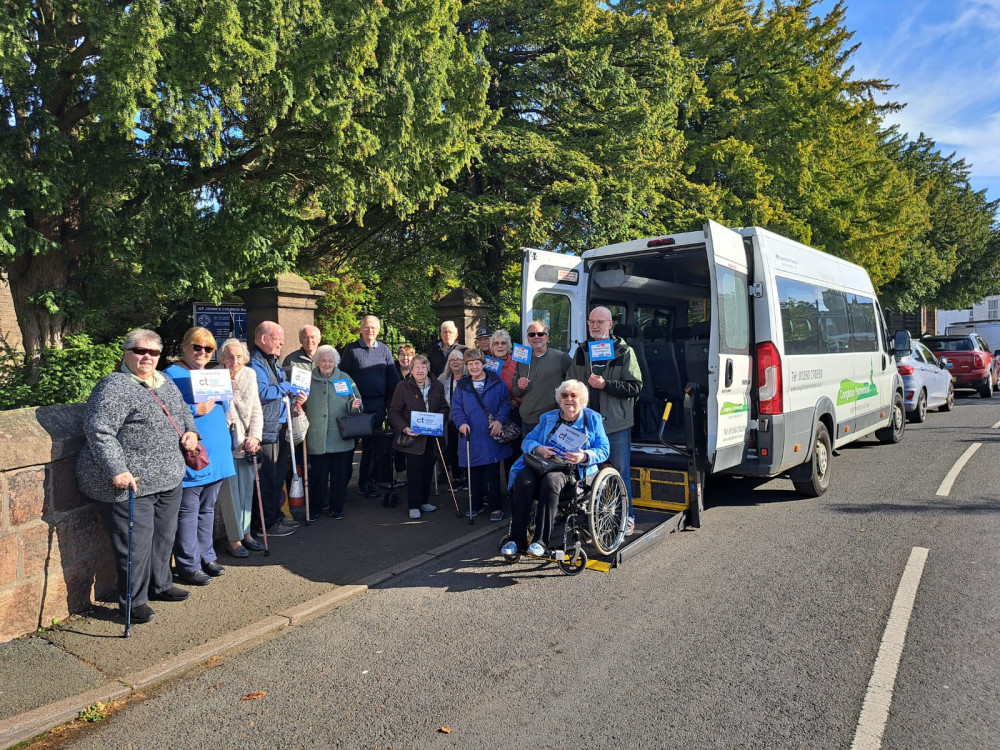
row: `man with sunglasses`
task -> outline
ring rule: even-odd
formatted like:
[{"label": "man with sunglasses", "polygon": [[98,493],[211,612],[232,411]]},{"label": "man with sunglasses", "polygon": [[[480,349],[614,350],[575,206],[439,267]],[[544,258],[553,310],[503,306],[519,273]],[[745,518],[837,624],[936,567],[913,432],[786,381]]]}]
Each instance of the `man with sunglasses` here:
[{"label": "man with sunglasses", "polygon": [[[277,362],[284,344],[284,329],[274,321],[264,321],[257,326],[249,364],[257,375],[259,395],[264,417],[263,431],[260,449],[257,455],[259,460],[260,495],[264,518],[258,520],[266,527],[268,537],[288,536],[295,531],[299,524],[286,518],[282,512],[284,478],[290,459],[289,441],[287,437],[288,415],[283,398],[292,394],[291,386]],[[295,401],[296,406],[301,406],[305,399],[300,396]]]},{"label": "man with sunglasses", "polygon": [[520,413],[522,421],[522,434],[527,435],[539,422],[542,414],[558,407],[554,396],[555,390],[566,378],[566,374],[572,362],[568,354],[548,346],[549,333],[547,323],[535,320],[529,325],[527,331],[527,342],[532,351],[530,364],[518,363],[513,382],[512,395],[516,398],[522,398]]},{"label": "man with sunglasses", "polygon": [[607,360],[591,361],[587,343],[578,347],[568,376],[587,385],[590,408],[602,415],[610,446],[609,464],[617,470],[624,480],[628,495],[629,517],[626,528],[626,535],[634,534],[634,515],[630,474],[631,431],[634,423],[634,404],[643,387],[641,372],[635,352],[624,340],[612,334],[613,320],[608,307],[598,306],[591,311],[588,318],[588,341],[612,341],[613,359]]}]

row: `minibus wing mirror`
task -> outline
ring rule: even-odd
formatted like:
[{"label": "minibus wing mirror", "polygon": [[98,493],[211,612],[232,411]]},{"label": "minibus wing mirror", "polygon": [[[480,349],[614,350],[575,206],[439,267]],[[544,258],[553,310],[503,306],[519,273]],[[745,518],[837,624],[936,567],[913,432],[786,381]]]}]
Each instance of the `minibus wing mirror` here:
[{"label": "minibus wing mirror", "polygon": [[910,354],[912,346],[910,333],[906,330],[897,330],[894,335],[893,344],[894,353],[896,357],[906,356]]}]

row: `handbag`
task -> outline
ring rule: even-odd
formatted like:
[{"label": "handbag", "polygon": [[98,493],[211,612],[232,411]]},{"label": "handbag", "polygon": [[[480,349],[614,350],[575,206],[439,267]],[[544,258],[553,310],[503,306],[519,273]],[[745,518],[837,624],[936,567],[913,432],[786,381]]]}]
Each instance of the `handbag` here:
[{"label": "handbag", "polygon": [[[521,437],[521,430],[520,426],[509,420],[508,423],[503,425],[500,434],[492,436],[495,441],[500,444],[506,444],[514,441]],[[472,392],[482,410],[486,415],[489,422],[498,421],[493,414],[486,409],[481,397],[473,385]]]},{"label": "handbag", "polygon": [[300,443],[305,439],[309,426],[309,421],[304,411],[301,411],[297,414],[293,414],[290,423],[290,428],[292,432],[293,441],[296,445]]},{"label": "handbag", "polygon": [[374,423],[376,415],[373,413],[368,413],[358,412],[336,417],[336,421],[342,438],[347,439],[370,437],[374,434]]},{"label": "handbag", "polygon": [[413,446],[415,444],[417,437],[416,435],[410,435],[403,432],[401,432],[394,436],[394,447],[399,448],[405,448]]},{"label": "handbag", "polygon": [[565,469],[570,465],[558,457],[550,458],[545,458],[532,453],[524,453],[524,462],[526,466],[534,471],[540,476],[542,476],[548,473]]},{"label": "handbag", "polygon": [[[200,471],[209,465],[210,461],[206,450],[203,444],[199,441],[194,450],[187,450],[180,446],[184,459],[186,465],[194,471]],[[148,390],[149,393],[160,405],[168,419],[178,433],[179,439],[183,437],[183,434],[171,415],[165,404],[152,390]]]}]

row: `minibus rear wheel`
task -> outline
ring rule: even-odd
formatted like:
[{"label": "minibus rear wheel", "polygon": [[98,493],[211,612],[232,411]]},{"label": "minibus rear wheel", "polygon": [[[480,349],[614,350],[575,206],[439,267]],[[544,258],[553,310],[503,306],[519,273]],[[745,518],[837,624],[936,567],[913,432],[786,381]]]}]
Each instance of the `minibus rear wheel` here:
[{"label": "minibus rear wheel", "polygon": [[902,394],[896,390],[893,401],[891,419],[889,424],[875,432],[876,437],[882,444],[894,444],[900,442],[903,436],[906,422],[905,413],[905,404]]},{"label": "minibus rear wheel", "polygon": [[807,497],[819,497],[829,488],[831,479],[833,454],[831,441],[828,429],[824,423],[820,422],[817,426],[815,443],[811,460],[812,470],[810,479],[803,481],[792,481],[796,491]]}]

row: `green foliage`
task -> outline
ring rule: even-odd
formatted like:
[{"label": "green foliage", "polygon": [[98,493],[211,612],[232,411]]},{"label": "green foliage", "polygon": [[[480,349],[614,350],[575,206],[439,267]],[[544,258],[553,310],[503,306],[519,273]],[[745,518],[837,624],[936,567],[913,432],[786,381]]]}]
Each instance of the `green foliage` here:
[{"label": "green foliage", "polygon": [[486,72],[477,49],[456,28],[459,0],[325,1],[235,0],[80,4],[72,0],[29,0],[0,10],[0,105],[6,114],[0,130],[0,266],[15,281],[14,300],[27,351],[61,345],[64,334],[83,330],[121,333],[139,317],[156,319],[175,299],[222,299],[234,290],[289,268],[302,251],[319,252],[364,223],[374,210],[398,219],[436,201],[478,150],[478,132],[486,121]]},{"label": "green foliage", "polygon": [[78,720],[87,723],[97,723],[107,718],[110,707],[110,703],[98,702],[80,711],[77,716]]},{"label": "green foliage", "polygon": [[34,368],[29,368],[22,353],[4,344],[0,351],[0,409],[8,409],[85,401],[98,381],[121,364],[121,341],[111,344],[94,344],[86,334],[71,334],[66,337],[64,349],[49,348],[39,352],[39,360]]},{"label": "green foliage", "polygon": [[331,343],[340,350],[348,343],[358,338],[360,318],[371,308],[372,295],[365,286],[350,275],[337,275],[321,273],[304,277],[312,288],[326,293],[326,297],[318,302],[315,318],[315,325],[321,330],[321,340],[326,343]]}]

